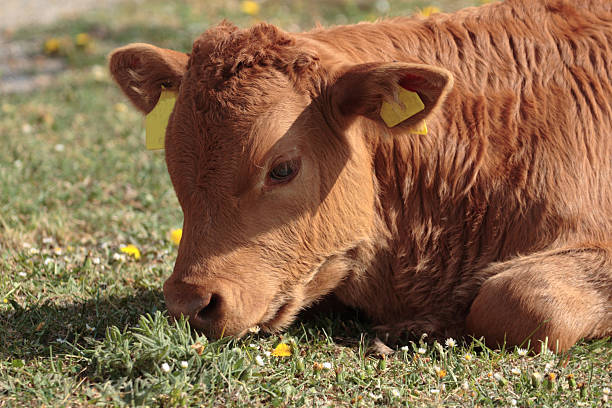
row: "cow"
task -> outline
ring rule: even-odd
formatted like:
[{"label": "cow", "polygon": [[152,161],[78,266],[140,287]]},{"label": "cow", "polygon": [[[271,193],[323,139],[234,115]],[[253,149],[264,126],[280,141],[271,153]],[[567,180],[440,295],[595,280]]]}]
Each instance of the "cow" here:
[{"label": "cow", "polygon": [[[163,286],[167,309],[172,316],[187,316],[192,326],[212,338],[243,335],[254,324],[269,332],[288,327],[300,311],[328,296],[365,313],[378,332],[392,335],[429,333],[431,338],[482,336],[488,345],[547,344],[552,351],[565,351],[581,339],[603,338],[612,334],[612,3],[608,0],[509,0],[446,14],[406,17],[291,33],[262,22],[243,30],[225,21],[201,34],[189,54],[137,42],[115,50],[108,61],[113,78],[138,110],[151,113],[163,90],[177,97],[165,132],[165,159],[184,217],[183,234],[173,272]],[[385,103],[401,117],[393,124],[383,114]]]}]

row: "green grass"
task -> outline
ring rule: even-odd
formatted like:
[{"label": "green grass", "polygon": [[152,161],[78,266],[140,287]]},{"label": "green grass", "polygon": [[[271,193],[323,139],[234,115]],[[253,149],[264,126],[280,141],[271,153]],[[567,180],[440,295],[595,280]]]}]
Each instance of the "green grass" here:
[{"label": "green grass", "polygon": [[[609,340],[581,343],[565,355],[519,356],[516,351],[490,350],[477,341],[461,343],[455,348],[421,342],[411,343],[384,360],[366,352],[374,337],[359,316],[324,316],[298,322],[282,335],[252,334],[240,340],[226,339],[212,343],[189,330],[185,323],[167,320],[161,287],[172,268],[177,248],[167,239],[170,230],[181,226],[182,216],[165,168],[162,152],[145,152],[142,120],[108,78],[104,65],[107,52],[130,41],[144,41],[187,51],[195,35],[225,17],[244,27],[257,20],[240,12],[238,1],[184,1],[173,4],[157,0],[95,12],[50,26],[25,29],[13,34],[13,41],[37,42],[42,54],[45,39],[61,39],[60,57],[70,68],[53,79],[53,85],[33,93],[4,95],[0,103],[0,400],[0,407],[17,406],[145,405],[154,406],[374,406],[509,406],[515,399],[518,406],[605,406],[605,389],[611,387],[612,349]],[[373,19],[382,14],[373,1],[284,1],[270,0],[264,3],[259,17],[293,31],[310,28],[314,23],[331,24]],[[406,14],[429,3],[390,1],[390,15]],[[135,244],[143,255],[138,261],[118,256],[121,245]],[[267,356],[281,342],[291,345],[291,357]],[[75,34],[88,32],[92,43],[85,50],[74,45]],[[431,2],[447,10],[470,4],[469,0]]]}]

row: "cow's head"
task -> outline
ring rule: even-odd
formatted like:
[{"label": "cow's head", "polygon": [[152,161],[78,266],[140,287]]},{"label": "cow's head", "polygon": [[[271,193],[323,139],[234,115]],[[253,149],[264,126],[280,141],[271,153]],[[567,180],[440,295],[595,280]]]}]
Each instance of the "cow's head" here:
[{"label": "cow's head", "polygon": [[380,238],[381,221],[377,215],[377,183],[372,164],[372,150],[380,133],[391,134],[378,115],[384,99],[393,99],[399,83],[419,93],[426,109],[397,127],[399,132],[422,121],[445,95],[453,82],[448,71],[422,65],[384,62],[353,65],[331,57],[313,43],[263,24],[244,31],[224,22],[196,39],[191,55],[143,44],[132,44],[114,51],[109,64],[114,78],[136,107],[146,114],[154,108],[163,86],[177,91],[177,101],[167,127],[165,149],[168,170],[184,214],[183,234],[174,271],[163,287],[169,313],[188,316],[192,325],[210,336],[239,335],[256,323],[269,331],[288,326],[299,310],[337,288],[356,265],[355,253]]}]

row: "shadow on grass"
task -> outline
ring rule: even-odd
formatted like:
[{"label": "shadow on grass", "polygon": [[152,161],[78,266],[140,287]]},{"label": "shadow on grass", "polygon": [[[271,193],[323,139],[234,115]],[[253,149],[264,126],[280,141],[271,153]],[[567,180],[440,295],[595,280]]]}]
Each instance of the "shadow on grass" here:
[{"label": "shadow on grass", "polygon": [[[23,308],[13,301],[10,308],[0,311],[0,360],[23,359],[27,361],[40,357],[73,352],[75,345],[85,346],[87,337],[98,339],[104,338],[107,327],[116,326],[121,329],[137,325],[141,316],[147,313],[152,314],[159,310],[166,310],[161,290],[135,289],[134,293],[124,296],[100,296],[90,300],[62,305],[47,303]],[[327,299],[314,307],[302,312],[294,324],[286,331],[290,334],[299,337],[305,335],[310,338],[328,337],[341,346],[354,347],[358,345],[363,335],[373,338],[369,333],[369,325],[358,311],[346,308],[333,299]]]},{"label": "shadow on grass", "polygon": [[132,294],[124,296],[100,296],[91,300],[63,305],[47,303],[24,308],[13,302],[12,308],[0,311],[0,359],[19,359],[30,360],[39,357],[47,357],[58,352],[73,350],[72,345],[84,343],[86,337],[103,338],[107,327],[116,326],[122,329],[136,324],[142,314],[153,313],[157,310],[166,310],[161,290],[137,289]]}]

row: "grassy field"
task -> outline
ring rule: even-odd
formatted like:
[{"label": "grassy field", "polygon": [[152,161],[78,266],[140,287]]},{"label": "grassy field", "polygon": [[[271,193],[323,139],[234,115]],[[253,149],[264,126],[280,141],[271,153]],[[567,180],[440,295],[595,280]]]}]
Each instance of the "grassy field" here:
[{"label": "grassy field", "polygon": [[[0,390],[0,407],[17,406],[145,405],[152,406],[468,406],[606,406],[612,378],[612,348],[609,340],[579,344],[566,355],[523,355],[520,350],[490,350],[478,342],[438,344],[419,341],[407,344],[385,360],[366,352],[374,336],[357,316],[321,316],[299,322],[284,334],[268,336],[254,333],[242,339],[212,342],[191,332],[185,323],[167,321],[161,286],[171,271],[177,251],[169,232],[182,225],[182,216],[165,168],[163,153],[145,151],[142,119],[108,78],[104,58],[112,48],[137,40],[188,51],[195,36],[225,17],[243,27],[262,19],[296,31],[316,24],[340,24],[389,15],[407,14],[430,4],[422,1],[262,1],[258,15],[247,15],[238,1],[184,1],[173,3],[157,0],[123,5],[45,27],[31,27],[11,34],[14,43],[37,44],[31,68],[35,74],[37,61],[56,57],[69,68],[53,78],[53,85],[32,93],[3,95],[0,101]],[[475,2],[448,0],[430,3],[450,11]],[[139,249],[139,260],[121,251],[121,247],[130,243]]]}]

